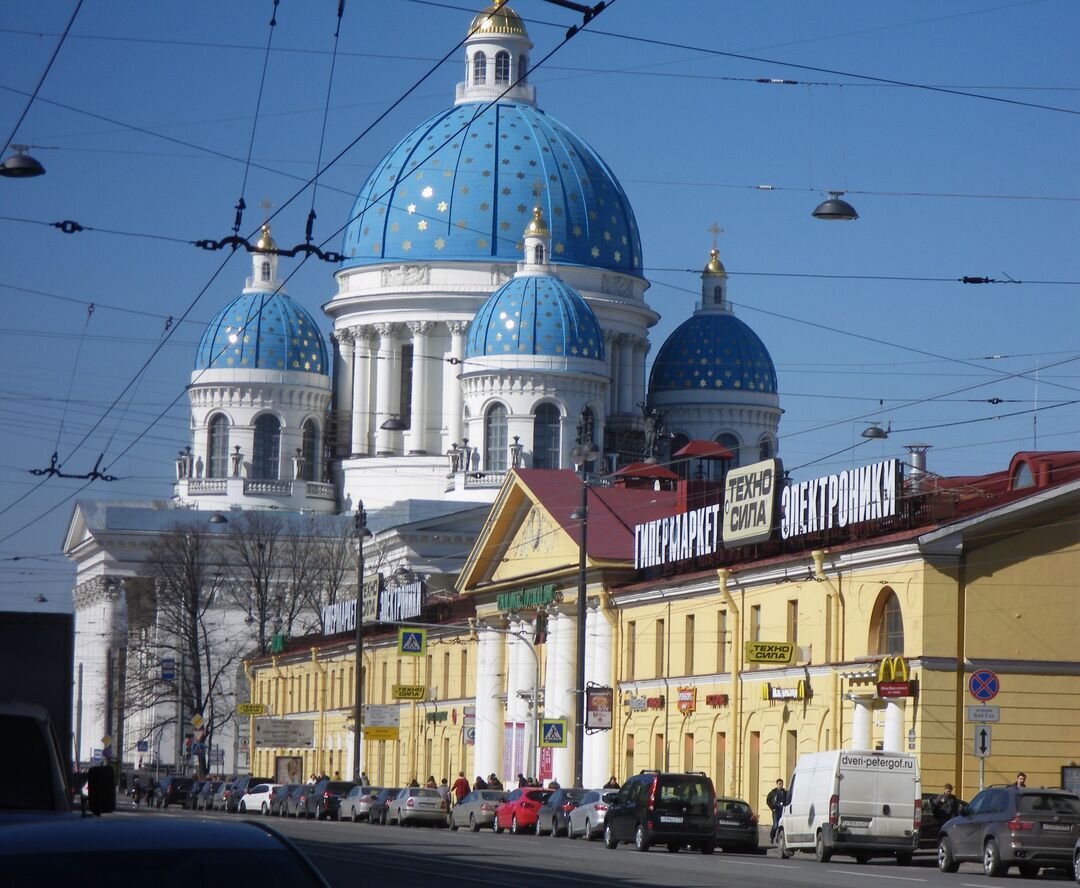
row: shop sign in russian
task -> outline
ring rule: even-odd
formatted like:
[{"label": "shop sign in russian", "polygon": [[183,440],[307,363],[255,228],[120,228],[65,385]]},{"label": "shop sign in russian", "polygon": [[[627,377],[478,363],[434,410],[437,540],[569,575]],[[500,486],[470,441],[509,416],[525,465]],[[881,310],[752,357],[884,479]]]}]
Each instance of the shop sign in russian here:
[{"label": "shop sign in russian", "polygon": [[255,718],[254,747],[299,748],[312,748],[314,744],[314,720],[300,720]]},{"label": "shop sign in russian", "polygon": [[[331,635],[355,630],[356,600],[352,598],[324,606],[322,613],[323,619],[324,634]],[[380,574],[365,580],[363,597],[364,603],[363,622],[375,622],[378,617],[379,591],[382,578]]]},{"label": "shop sign in russian", "polygon": [[785,642],[746,641],[744,647],[744,659],[746,663],[781,665],[793,663],[795,647],[793,643]]},{"label": "shop sign in russian", "polygon": [[641,569],[717,553],[721,549],[720,528],[721,523],[720,504],[717,503],[636,525],[634,531],[634,546],[635,568]]},{"label": "shop sign in russian", "polygon": [[386,622],[399,622],[420,616],[422,600],[422,582],[416,581],[397,587],[386,587],[380,595],[379,620]]},{"label": "shop sign in russian", "polygon": [[727,547],[752,544],[768,540],[772,533],[777,489],[776,479],[781,477],[780,461],[776,459],[769,459],[742,468],[730,470],[726,476],[724,500],[723,544]]},{"label": "shop sign in russian", "polygon": [[647,697],[632,695],[627,698],[626,705],[631,712],[645,711],[647,708]]},{"label": "shop sign in russian", "polygon": [[762,685],[762,699],[774,701],[805,700],[811,696],[811,687],[805,680],[800,680],[795,687],[784,687],[768,684]]},{"label": "shop sign in russian", "polygon": [[393,700],[414,701],[421,701],[425,700],[427,688],[423,685],[400,685],[396,684],[391,686],[391,696]]},{"label": "shop sign in russian", "polygon": [[695,687],[679,687],[677,690],[677,709],[684,716],[692,714],[696,711],[697,691]]},{"label": "shop sign in russian", "polygon": [[554,599],[554,585],[544,585],[500,593],[497,597],[497,607],[500,612],[523,610],[541,607],[551,603]]},{"label": "shop sign in russian", "polygon": [[787,539],[895,516],[902,473],[900,460],[892,459],[789,485],[781,491],[781,538]]},{"label": "shop sign in russian", "polygon": [[587,730],[607,730],[612,728],[613,689],[609,687],[587,687],[586,692],[586,719],[585,726]]}]

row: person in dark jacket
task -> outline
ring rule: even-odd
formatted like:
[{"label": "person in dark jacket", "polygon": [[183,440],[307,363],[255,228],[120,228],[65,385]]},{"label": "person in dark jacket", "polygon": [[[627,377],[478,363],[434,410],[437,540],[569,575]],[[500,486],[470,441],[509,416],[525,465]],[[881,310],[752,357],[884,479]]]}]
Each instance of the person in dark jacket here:
[{"label": "person in dark jacket", "polygon": [[781,817],[787,798],[787,794],[784,788],[784,781],[781,779],[777,779],[774,787],[767,796],[766,803],[772,814],[772,825],[770,831],[770,842],[775,842],[776,837],[779,827]]},{"label": "person in dark jacket", "polygon": [[487,782],[488,787],[494,790],[503,790],[503,785],[495,773],[489,775]]},{"label": "person in dark jacket", "polygon": [[620,789],[620,784],[614,774],[609,779],[609,781],[604,785],[603,789]]},{"label": "person in dark jacket", "polygon": [[946,783],[941,794],[935,800],[935,804],[936,814],[940,822],[943,823],[952,818],[957,816],[959,812],[959,801],[953,793],[953,788],[951,784]]},{"label": "person in dark jacket", "polygon": [[481,775],[477,775],[473,787],[474,790],[483,790],[488,788],[488,785]]}]

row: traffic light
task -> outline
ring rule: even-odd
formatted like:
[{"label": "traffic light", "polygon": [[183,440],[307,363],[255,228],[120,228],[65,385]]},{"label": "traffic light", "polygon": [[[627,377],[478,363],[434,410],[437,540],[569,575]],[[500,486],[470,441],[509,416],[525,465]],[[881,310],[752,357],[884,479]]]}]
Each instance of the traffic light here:
[{"label": "traffic light", "polygon": [[184,744],[184,757],[189,758],[192,752],[193,734],[189,733],[185,735]]},{"label": "traffic light", "polygon": [[539,645],[543,644],[547,641],[548,629],[548,614],[544,611],[538,611],[535,620],[533,641],[534,645]]}]

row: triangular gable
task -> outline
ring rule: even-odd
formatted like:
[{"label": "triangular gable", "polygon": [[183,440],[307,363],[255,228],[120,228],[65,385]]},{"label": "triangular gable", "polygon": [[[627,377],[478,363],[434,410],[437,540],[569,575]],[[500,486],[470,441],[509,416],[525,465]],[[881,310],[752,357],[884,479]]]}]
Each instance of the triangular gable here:
[{"label": "triangular gable", "polygon": [[84,543],[92,539],[92,535],[87,524],[84,504],[80,501],[75,504],[64,539],[62,551],[70,556],[73,551]]}]

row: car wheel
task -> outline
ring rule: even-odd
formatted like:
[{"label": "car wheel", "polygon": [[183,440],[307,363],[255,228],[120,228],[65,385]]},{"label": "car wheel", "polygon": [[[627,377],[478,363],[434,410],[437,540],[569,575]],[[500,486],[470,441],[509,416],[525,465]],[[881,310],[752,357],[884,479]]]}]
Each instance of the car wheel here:
[{"label": "car wheel", "polygon": [[615,838],[610,826],[605,826],[604,833],[604,844],[607,849],[612,850],[617,849],[618,842]]},{"label": "car wheel", "polygon": [[1074,853],[1073,864],[1073,875],[1076,882],[1080,884],[1080,852]]},{"label": "car wheel", "polygon": [[649,850],[650,844],[645,832],[644,827],[640,824],[638,824],[635,830],[634,839],[634,845],[636,850],[642,852],[646,852]]},{"label": "car wheel", "polygon": [[556,838],[559,836],[559,832],[556,819],[553,818],[551,822],[551,832],[550,834],[552,838]]},{"label": "car wheel", "polygon": [[261,805],[261,812],[262,816],[269,816],[269,807],[264,801]]},{"label": "car wheel", "polygon": [[704,843],[699,848],[700,852],[705,855],[709,855],[713,854],[715,850],[715,846],[711,843]]},{"label": "car wheel", "polygon": [[515,814],[512,816],[510,828],[510,833],[513,835],[518,835],[521,831]]},{"label": "car wheel", "polygon": [[1037,864],[1031,863],[1023,863],[1018,866],[1018,869],[1021,876],[1027,878],[1034,878],[1038,876],[1040,868]]},{"label": "car wheel", "polygon": [[865,865],[869,861],[870,857],[865,854],[856,854],[855,857],[856,863],[860,865]]},{"label": "car wheel", "polygon": [[681,844],[673,842],[666,845],[668,852],[673,853],[678,853],[681,847]]},{"label": "car wheel", "polygon": [[984,846],[983,857],[983,862],[984,874],[988,877],[1000,877],[1006,875],[1008,868],[1002,862],[999,848],[995,839],[992,838],[987,840]]},{"label": "car wheel", "polygon": [[909,852],[898,852],[896,856],[897,864],[901,866],[909,866],[912,864],[913,854]]},{"label": "car wheel", "polygon": [[819,831],[817,834],[815,846],[815,856],[819,863],[826,863],[830,861],[832,856],[832,851],[825,843],[823,834]]},{"label": "car wheel", "polygon": [[477,823],[473,814],[470,814],[469,819],[469,827],[471,831],[475,833],[479,831],[480,827]]},{"label": "car wheel", "polygon": [[499,824],[497,816],[492,820],[492,829],[494,833],[499,834],[503,833],[503,828]]},{"label": "car wheel", "polygon": [[455,818],[452,812],[448,816],[448,826],[451,831],[457,831],[459,828]]},{"label": "car wheel", "polygon": [[786,860],[792,858],[792,851],[787,847],[784,830],[780,829],[777,834],[777,847],[780,858]]}]

